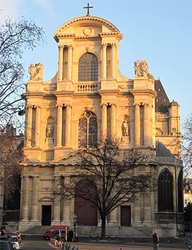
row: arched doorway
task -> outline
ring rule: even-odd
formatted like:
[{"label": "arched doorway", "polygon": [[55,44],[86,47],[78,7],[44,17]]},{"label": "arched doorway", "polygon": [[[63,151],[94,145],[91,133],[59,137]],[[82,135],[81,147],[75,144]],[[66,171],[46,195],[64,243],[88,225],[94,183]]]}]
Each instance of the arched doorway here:
[{"label": "arched doorway", "polygon": [[97,226],[97,209],[95,205],[89,200],[87,200],[85,199],[91,197],[92,200],[96,200],[96,196],[95,187],[94,187],[92,182],[87,180],[82,180],[77,183],[75,191],[76,192],[75,203],[75,213],[77,216],[77,224],[80,226]]}]

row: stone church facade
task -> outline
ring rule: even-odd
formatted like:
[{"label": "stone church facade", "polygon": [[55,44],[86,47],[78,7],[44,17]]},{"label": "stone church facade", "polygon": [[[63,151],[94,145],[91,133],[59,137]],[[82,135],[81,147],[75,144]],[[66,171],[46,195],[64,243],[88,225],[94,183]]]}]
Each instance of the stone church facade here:
[{"label": "stone church facade", "polygon": [[[59,179],[69,183],[75,164],[73,156],[78,149],[83,146],[88,146],[91,142],[100,141],[107,136],[111,138],[115,137],[120,140],[122,149],[141,148],[154,154],[156,163],[154,167],[157,178],[157,184],[155,189],[151,191],[148,197],[141,197],[137,200],[117,208],[111,212],[107,222],[107,230],[112,230],[116,234],[120,233],[117,228],[126,234],[130,228],[137,230],[144,229],[151,234],[154,227],[158,229],[161,236],[175,236],[177,232],[181,230],[182,218],[182,166],[180,146],[180,127],[179,104],[174,101],[170,103],[161,83],[160,80],[154,80],[153,76],[148,72],[148,65],[146,61],[138,61],[134,63],[135,79],[128,79],[121,74],[118,68],[119,61],[118,56],[119,43],[123,37],[119,30],[111,23],[101,18],[87,15],[83,17],[75,18],[62,25],[55,33],[55,39],[58,44],[58,73],[49,81],[43,82],[42,78],[43,72],[43,65],[39,63],[35,65],[31,64],[29,68],[30,78],[26,87],[26,91],[23,95],[26,101],[26,143],[24,149],[25,159],[22,164],[21,209],[19,228],[23,231],[37,225],[68,225],[73,229],[74,221],[74,215],[77,215],[77,223],[79,228],[83,233],[83,228],[100,228],[100,222],[98,213],[89,207],[88,215],[85,219],[85,211],[80,213],[77,207],[76,199],[69,201],[54,195],[55,185]],[[79,223],[84,220],[84,224]]]}]

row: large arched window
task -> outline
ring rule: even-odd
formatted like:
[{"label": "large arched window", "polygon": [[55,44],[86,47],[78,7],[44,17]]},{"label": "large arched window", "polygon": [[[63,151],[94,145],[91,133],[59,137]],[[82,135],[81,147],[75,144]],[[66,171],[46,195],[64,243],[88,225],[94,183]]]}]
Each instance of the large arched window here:
[{"label": "large arched window", "polygon": [[159,175],[158,184],[158,210],[159,212],[163,211],[167,211],[172,212],[173,210],[173,178],[171,173],[166,169]]},{"label": "large arched window", "polygon": [[94,54],[90,53],[86,53],[80,58],[79,63],[78,77],[78,81],[84,81],[82,82],[89,81],[98,81],[98,60],[96,56]]},{"label": "large arched window", "polygon": [[183,211],[183,171],[180,171],[180,173],[178,179],[178,211],[182,213]]},{"label": "large arched window", "polygon": [[90,111],[87,111],[80,117],[79,121],[78,132],[78,146],[81,147],[91,147],[97,144],[97,120],[95,115]]}]

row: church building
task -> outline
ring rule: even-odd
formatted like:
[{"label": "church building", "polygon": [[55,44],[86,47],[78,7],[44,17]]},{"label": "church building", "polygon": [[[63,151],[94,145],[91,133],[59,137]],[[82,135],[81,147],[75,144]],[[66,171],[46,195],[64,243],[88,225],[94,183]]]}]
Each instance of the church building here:
[{"label": "church building", "polygon": [[121,149],[143,148],[154,154],[155,160],[154,170],[156,175],[156,188],[149,193],[148,197],[141,197],[136,201],[125,204],[113,210],[108,218],[106,228],[106,234],[123,235],[139,235],[144,232],[150,235],[156,227],[160,236],[174,236],[182,231],[183,211],[182,180],[182,168],[180,138],[181,140],[180,125],[179,104],[175,101],[170,102],[160,80],[156,80],[149,72],[148,63],[142,59],[132,63],[135,74],[134,79],[130,79],[122,75],[119,70],[119,46],[123,36],[115,25],[100,17],[90,16],[88,11],[86,16],[75,18],[65,23],[58,28],[54,35],[55,40],[58,45],[58,70],[51,80],[43,82],[43,70],[47,70],[41,63],[29,66],[30,79],[26,86],[26,91],[23,95],[26,101],[26,140],[24,150],[25,158],[22,163],[21,190],[21,207],[19,229],[24,231],[35,226],[48,225],[68,225],[72,230],[76,219],[80,235],[86,232],[99,232],[101,225],[98,211],[91,211],[85,214],[86,208],[79,210],[76,198],[70,201],[64,199],[60,196],[53,196],[56,183],[62,178],[65,183],[70,182],[72,170],[75,166],[73,155],[83,146],[88,146],[91,142],[100,141],[107,136],[119,138]]}]

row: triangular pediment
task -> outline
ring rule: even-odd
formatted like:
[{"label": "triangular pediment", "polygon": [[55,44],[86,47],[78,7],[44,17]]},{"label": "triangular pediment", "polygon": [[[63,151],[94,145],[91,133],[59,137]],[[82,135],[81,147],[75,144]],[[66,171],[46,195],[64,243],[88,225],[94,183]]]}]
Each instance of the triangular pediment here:
[{"label": "triangular pediment", "polygon": [[57,42],[60,38],[65,37],[75,36],[76,37],[97,37],[101,35],[118,35],[121,40],[122,36],[117,28],[111,23],[104,19],[98,17],[88,16],[83,16],[85,17],[81,17],[75,18],[65,23],[61,26],[59,27],[55,33],[55,39]]},{"label": "triangular pediment", "polygon": [[55,159],[51,162],[51,164],[55,164],[70,165],[76,165],[79,161],[79,159],[80,151],[78,150],[71,152],[66,152],[61,156]]}]

